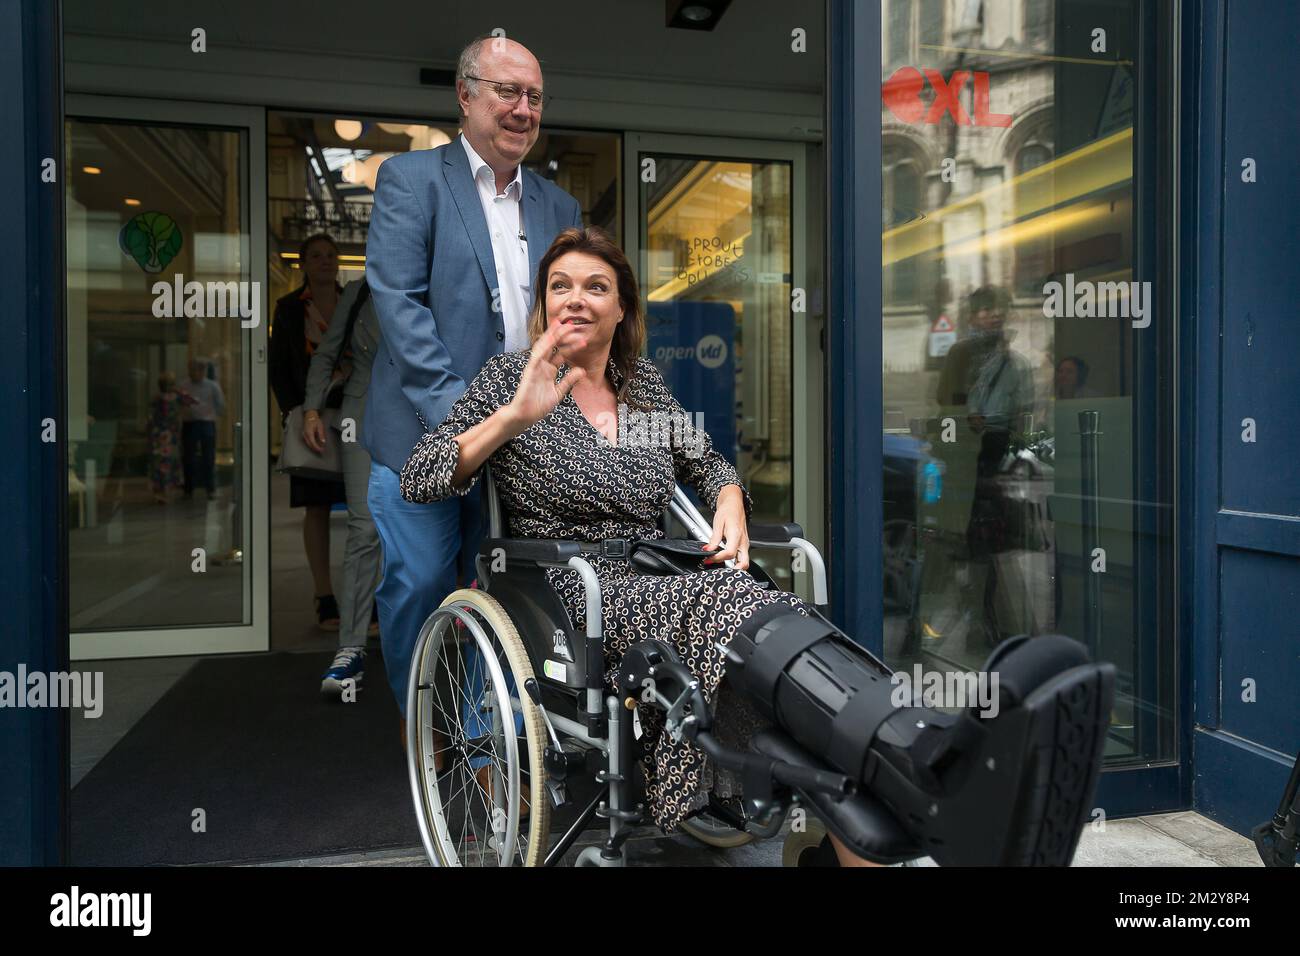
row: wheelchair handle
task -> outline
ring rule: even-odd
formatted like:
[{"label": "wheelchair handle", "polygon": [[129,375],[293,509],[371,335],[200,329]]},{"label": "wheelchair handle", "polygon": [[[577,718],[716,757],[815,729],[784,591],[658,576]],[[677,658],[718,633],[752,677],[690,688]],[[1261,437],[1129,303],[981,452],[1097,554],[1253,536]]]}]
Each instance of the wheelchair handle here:
[{"label": "wheelchair handle", "polygon": [[809,791],[825,793],[843,799],[856,793],[856,782],[847,776],[839,773],[815,770],[777,761],[772,766],[772,775],[776,781],[787,786]]}]

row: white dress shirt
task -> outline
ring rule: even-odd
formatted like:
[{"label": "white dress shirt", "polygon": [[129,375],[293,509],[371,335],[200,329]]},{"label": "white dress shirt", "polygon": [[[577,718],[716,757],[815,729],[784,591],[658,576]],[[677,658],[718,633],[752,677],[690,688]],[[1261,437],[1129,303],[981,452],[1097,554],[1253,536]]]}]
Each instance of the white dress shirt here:
[{"label": "white dress shirt", "polygon": [[498,291],[505,333],[504,347],[507,352],[529,348],[527,327],[531,296],[528,250],[522,216],[522,166],[517,167],[514,178],[502,193],[497,192],[495,174],[462,134],[460,138],[468,157],[488,228],[497,275]]}]

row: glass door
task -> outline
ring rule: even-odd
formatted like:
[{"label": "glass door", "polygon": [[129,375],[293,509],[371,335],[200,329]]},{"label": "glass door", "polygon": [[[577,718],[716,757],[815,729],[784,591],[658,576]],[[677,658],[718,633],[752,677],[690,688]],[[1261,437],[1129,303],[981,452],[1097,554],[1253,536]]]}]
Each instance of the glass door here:
[{"label": "glass door", "polygon": [[269,639],[265,577],[265,267],[263,114],[258,110],[73,96],[67,100],[66,142],[69,537],[71,656],[76,659],[266,650]]},{"label": "glass door", "polygon": [[1118,686],[1107,739],[1107,768],[1141,768],[1176,762],[1171,448],[1173,310],[1156,259],[1158,175],[1153,160],[1162,133],[1154,108],[1157,43],[1145,5],[1133,2],[991,0],[965,5],[890,0],[882,6],[882,334],[885,648],[889,664],[906,671],[969,672],[979,668],[996,645],[1013,635],[1065,634],[1118,668]]},{"label": "glass door", "polygon": [[[823,548],[821,352],[818,343],[819,319],[813,319],[804,276],[807,233],[803,145],[629,133],[625,150],[625,219],[631,232],[625,245],[639,277],[647,319],[647,356],[658,366],[683,408],[708,431],[714,448],[736,465],[754,501],[754,522],[800,522],[810,540]],[[755,557],[782,586],[802,592],[809,584],[806,573],[792,577],[789,555],[771,551]]]}]

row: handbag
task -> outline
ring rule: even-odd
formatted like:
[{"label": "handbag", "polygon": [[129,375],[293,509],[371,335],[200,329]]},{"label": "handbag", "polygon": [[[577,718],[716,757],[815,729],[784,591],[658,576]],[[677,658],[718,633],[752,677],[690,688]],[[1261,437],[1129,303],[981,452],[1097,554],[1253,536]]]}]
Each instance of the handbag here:
[{"label": "handbag", "polygon": [[[304,413],[302,406],[296,406],[289,412],[284,424],[281,456],[276,467],[276,471],[299,477],[321,480],[343,481],[343,475],[340,440],[327,440],[324,454],[318,454],[307,446],[302,436],[302,428]],[[328,431],[338,431],[339,409],[324,408],[319,411],[319,416]]]},{"label": "handbag", "polygon": [[629,545],[629,559],[633,566],[646,573],[666,575],[687,573],[704,568],[702,562],[718,552],[704,550],[702,542],[685,539],[665,539],[633,539]]},{"label": "handbag", "polygon": [[[281,456],[276,471],[310,479],[343,481],[340,440],[327,440],[324,454],[318,454],[307,446],[302,438],[303,408],[299,405],[290,411],[285,422]],[[334,366],[336,368],[349,347],[353,331],[359,312],[370,297],[370,287],[364,278],[347,316],[344,334]],[[327,431],[341,434],[340,410],[343,386],[340,382],[331,391],[326,400],[326,406],[317,412]]]}]

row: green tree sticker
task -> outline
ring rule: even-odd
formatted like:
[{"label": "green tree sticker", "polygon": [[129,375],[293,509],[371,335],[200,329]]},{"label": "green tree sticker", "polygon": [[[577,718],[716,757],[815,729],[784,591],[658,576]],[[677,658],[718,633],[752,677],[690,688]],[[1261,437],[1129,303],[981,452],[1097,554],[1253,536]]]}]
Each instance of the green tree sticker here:
[{"label": "green tree sticker", "polygon": [[119,244],[123,252],[135,260],[145,273],[153,274],[161,272],[174,258],[182,246],[182,234],[180,228],[170,216],[157,212],[144,212],[129,220],[119,232]]}]

